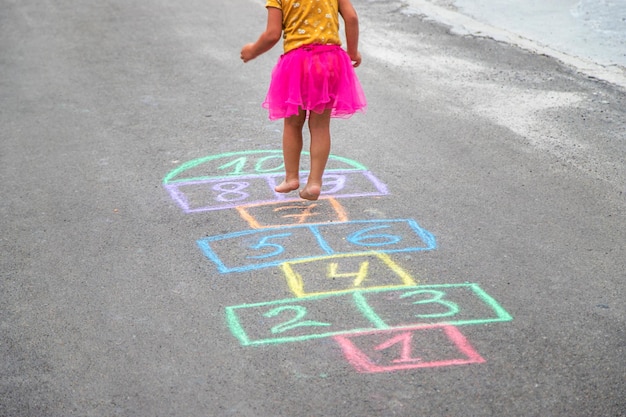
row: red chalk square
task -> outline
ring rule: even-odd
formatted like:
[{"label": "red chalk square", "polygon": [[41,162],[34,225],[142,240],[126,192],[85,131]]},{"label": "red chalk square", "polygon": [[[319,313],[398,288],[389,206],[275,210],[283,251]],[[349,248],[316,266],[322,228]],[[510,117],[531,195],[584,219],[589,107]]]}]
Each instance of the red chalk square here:
[{"label": "red chalk square", "polygon": [[459,330],[455,326],[445,325],[432,325],[413,328],[392,329],[334,336],[349,363],[360,373],[380,373],[422,368],[429,368],[480,363],[486,362],[473,348]]}]

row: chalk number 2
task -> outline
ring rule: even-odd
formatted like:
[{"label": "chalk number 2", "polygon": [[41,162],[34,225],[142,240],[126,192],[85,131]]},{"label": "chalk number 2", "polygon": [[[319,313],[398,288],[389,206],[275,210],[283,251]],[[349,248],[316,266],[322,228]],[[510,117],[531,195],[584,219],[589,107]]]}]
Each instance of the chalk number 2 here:
[{"label": "chalk number 2", "polygon": [[272,327],[271,330],[272,334],[283,333],[298,327],[326,327],[331,326],[331,324],[317,321],[307,320],[301,320],[306,316],[307,312],[306,308],[302,306],[281,306],[273,309],[265,313],[264,317],[270,318],[275,317],[286,312],[291,312],[295,315],[290,319],[282,323]]}]

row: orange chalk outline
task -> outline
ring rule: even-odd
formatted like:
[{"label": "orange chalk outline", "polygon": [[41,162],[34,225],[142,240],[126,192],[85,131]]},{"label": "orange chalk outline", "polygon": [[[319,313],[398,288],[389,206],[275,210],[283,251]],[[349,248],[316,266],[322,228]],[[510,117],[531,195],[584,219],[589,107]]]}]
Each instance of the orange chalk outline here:
[{"label": "orange chalk outline", "polygon": [[[305,224],[306,222],[293,223],[285,224],[263,225],[252,215],[248,211],[247,209],[265,206],[280,206],[275,211],[276,211],[282,207],[295,207],[285,205],[296,201],[282,201],[280,202],[275,202],[255,204],[237,206],[236,209],[240,215],[249,225],[253,229],[260,229],[284,226],[288,226],[296,224]],[[331,205],[338,217],[332,221],[345,222],[349,221],[348,217],[342,205],[334,198],[329,197],[327,198],[321,198],[317,201],[328,201]],[[312,223],[320,223],[318,220]],[[316,205],[320,203],[312,203]],[[330,220],[326,222],[332,222]]]}]

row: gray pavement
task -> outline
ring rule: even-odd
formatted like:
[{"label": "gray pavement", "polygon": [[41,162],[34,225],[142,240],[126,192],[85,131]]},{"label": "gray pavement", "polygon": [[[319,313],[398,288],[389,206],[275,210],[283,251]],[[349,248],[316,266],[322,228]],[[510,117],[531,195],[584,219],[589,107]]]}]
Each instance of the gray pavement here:
[{"label": "gray pavement", "polygon": [[370,103],[367,114],[333,122],[333,147],[327,198],[313,204],[279,199],[268,187],[278,174],[281,124],[269,122],[260,105],[280,47],[244,66],[239,60],[240,45],[256,38],[266,23],[262,1],[215,2],[142,0],[83,2],[2,1],[0,11],[0,157],[2,177],[0,269],[0,416],[626,416],[626,201],[626,96],[623,88],[581,74],[555,60],[490,40],[450,34],[447,28],[403,12],[402,2],[354,0],[361,19],[363,64],[358,72]]}]

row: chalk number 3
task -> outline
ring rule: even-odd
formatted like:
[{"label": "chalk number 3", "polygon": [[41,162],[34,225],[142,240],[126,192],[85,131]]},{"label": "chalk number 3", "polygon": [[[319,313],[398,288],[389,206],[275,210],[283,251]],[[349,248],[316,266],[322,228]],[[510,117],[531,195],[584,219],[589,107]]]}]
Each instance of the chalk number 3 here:
[{"label": "chalk number 3", "polygon": [[441,318],[455,316],[460,310],[456,303],[443,299],[446,294],[445,292],[433,290],[418,290],[408,292],[401,295],[400,298],[409,298],[427,294],[432,295],[432,298],[428,298],[415,301],[411,304],[418,305],[422,305],[435,304],[444,307],[447,311],[439,313],[427,314],[417,314],[416,317],[421,318]]}]

